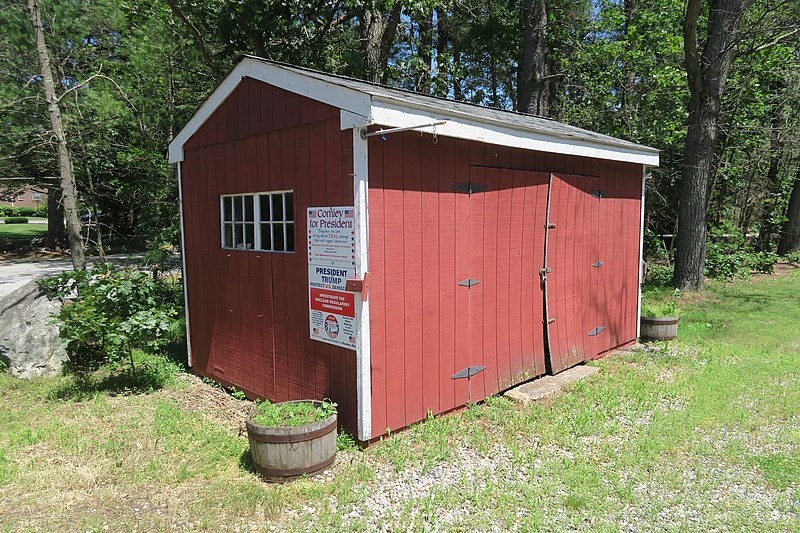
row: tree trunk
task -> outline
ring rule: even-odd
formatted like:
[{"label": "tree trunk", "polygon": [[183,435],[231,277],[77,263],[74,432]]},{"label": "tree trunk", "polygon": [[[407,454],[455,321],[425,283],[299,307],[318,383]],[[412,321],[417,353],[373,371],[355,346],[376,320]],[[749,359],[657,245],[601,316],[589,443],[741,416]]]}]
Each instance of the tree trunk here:
[{"label": "tree trunk", "polygon": [[690,91],[689,114],[680,192],[679,219],[676,254],[676,262],[673,283],[679,289],[691,291],[703,290],[707,243],[707,217],[713,174],[714,155],[719,135],[719,121],[721,101],[731,63],[734,57],[738,26],[751,0],[720,0],[712,3],[708,19],[707,35],[704,46],[698,46],[697,27],[701,11],[700,0],[688,0],[686,16],[684,22],[684,48],[688,83]]},{"label": "tree trunk", "polygon": [[50,186],[48,189],[47,199],[48,211],[48,226],[46,238],[46,248],[53,250],[60,249],[66,247],[66,234],[64,222],[64,210],[61,201],[62,194],[61,189],[55,186]]},{"label": "tree trunk", "polygon": [[362,38],[365,44],[365,72],[367,80],[378,83],[386,82],[386,69],[388,62],[388,56],[395,39],[402,7],[400,2],[395,2],[386,19],[374,0],[367,5],[361,18],[361,26]]},{"label": "tree trunk", "polygon": [[800,250],[800,167],[798,167],[795,177],[786,216],[786,220],[783,225],[781,233],[781,238],[778,247],[778,255],[785,255],[791,252]]},{"label": "tree trunk", "polygon": [[[779,210],[779,205],[781,193],[781,184],[780,173],[784,147],[783,139],[785,122],[783,101],[781,99],[772,110],[772,115],[770,135],[769,167],[766,179],[766,194],[762,201],[762,207],[759,225],[759,235],[757,243],[758,250],[763,252],[772,251],[774,243],[780,231]],[[781,84],[780,90],[784,89]]]},{"label": "tree trunk", "polygon": [[62,122],[58,98],[56,96],[52,72],[36,0],[27,0],[27,8],[32,25],[47,106],[54,136],[56,137],[59,161],[60,185],[62,192],[61,202],[63,206],[66,220],[67,239],[71,252],[72,265],[75,270],[85,270],[86,264],[80,233],[80,222],[78,214],[77,195],[71,156],[69,152],[66,135]]},{"label": "tree trunk", "polygon": [[448,50],[450,41],[449,22],[447,9],[441,8],[437,8],[437,24],[436,59],[437,67],[433,90],[433,94],[439,96],[446,97],[448,89],[451,69],[450,63],[451,59],[448,54]]},{"label": "tree trunk", "polygon": [[518,90],[519,94],[517,107],[520,112],[530,113],[542,116],[549,116],[550,109],[547,79],[547,14],[545,0],[523,0],[521,6],[521,17],[523,28],[523,44],[518,77]]},{"label": "tree trunk", "polygon": [[417,74],[416,84],[416,91],[425,94],[430,94],[431,77],[433,60],[433,14],[432,10],[428,10],[418,19],[419,35],[418,53],[420,60],[420,70]]}]

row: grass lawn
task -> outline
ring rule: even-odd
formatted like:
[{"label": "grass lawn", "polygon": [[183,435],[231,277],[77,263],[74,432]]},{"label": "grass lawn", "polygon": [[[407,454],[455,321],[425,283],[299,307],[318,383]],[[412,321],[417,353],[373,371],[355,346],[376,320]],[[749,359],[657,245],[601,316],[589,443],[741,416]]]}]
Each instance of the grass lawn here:
[{"label": "grass lawn", "polygon": [[145,377],[131,393],[131,383],[61,377],[24,382],[0,375],[0,530],[186,529],[289,530],[489,530],[695,530],[800,531],[800,270],[756,283],[715,284],[704,294],[683,296],[678,308],[682,318],[678,342],[621,352],[596,362],[602,371],[546,402],[523,408],[499,396],[452,416],[433,418],[361,451],[344,449],[334,470],[320,479],[277,485],[263,484],[248,468],[247,441],[237,433],[236,401],[161,360],[151,358]]},{"label": "grass lawn", "polygon": [[15,246],[20,246],[29,243],[32,239],[45,236],[47,229],[47,224],[8,224],[0,223],[0,238],[6,238],[12,241]]}]

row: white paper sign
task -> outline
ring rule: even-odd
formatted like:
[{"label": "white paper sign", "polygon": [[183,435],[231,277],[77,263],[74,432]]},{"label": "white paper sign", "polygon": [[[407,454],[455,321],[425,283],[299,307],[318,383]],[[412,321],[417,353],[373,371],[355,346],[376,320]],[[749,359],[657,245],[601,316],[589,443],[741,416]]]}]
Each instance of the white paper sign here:
[{"label": "white paper sign", "polygon": [[309,274],[309,303],[310,335],[312,339],[348,348],[355,349],[356,333],[356,316],[355,293],[345,291],[346,280],[356,278],[355,259],[354,207],[313,207],[307,209]]}]

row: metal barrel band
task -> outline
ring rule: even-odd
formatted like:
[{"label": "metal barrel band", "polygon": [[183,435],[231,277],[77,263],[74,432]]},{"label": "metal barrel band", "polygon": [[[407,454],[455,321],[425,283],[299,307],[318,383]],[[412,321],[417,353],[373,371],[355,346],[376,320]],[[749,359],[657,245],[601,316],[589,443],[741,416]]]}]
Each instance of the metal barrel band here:
[{"label": "metal barrel band", "polygon": [[260,434],[250,431],[248,437],[256,441],[270,443],[295,443],[308,441],[326,435],[331,432],[335,432],[337,425],[335,419],[332,423],[312,432],[304,433],[280,435],[266,435]]},{"label": "metal barrel band", "polygon": [[319,463],[305,467],[299,468],[288,468],[284,469],[278,468],[269,468],[254,464],[252,465],[254,469],[271,480],[287,480],[304,475],[313,475],[330,466],[335,461],[335,456]]}]

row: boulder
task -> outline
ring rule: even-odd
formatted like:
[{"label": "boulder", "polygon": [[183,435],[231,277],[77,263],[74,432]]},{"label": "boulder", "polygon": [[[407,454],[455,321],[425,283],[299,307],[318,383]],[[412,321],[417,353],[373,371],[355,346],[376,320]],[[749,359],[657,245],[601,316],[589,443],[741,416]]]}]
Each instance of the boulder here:
[{"label": "boulder", "polygon": [[52,322],[52,315],[58,312],[61,304],[58,300],[50,301],[40,291],[37,282],[33,281],[0,298],[0,361],[4,362],[13,376],[20,378],[29,378],[54,375],[60,372],[63,364],[68,358],[60,338],[58,326]]}]

